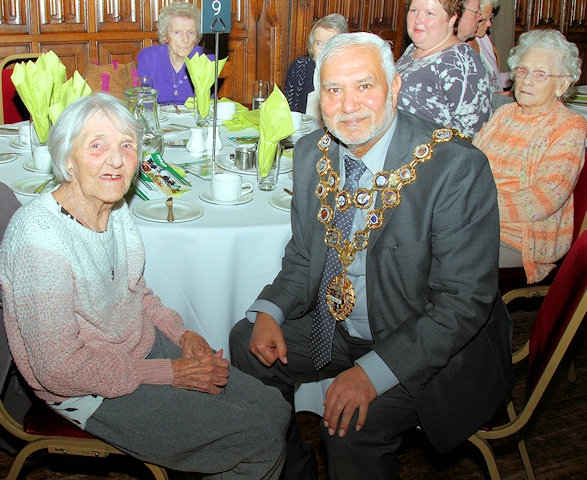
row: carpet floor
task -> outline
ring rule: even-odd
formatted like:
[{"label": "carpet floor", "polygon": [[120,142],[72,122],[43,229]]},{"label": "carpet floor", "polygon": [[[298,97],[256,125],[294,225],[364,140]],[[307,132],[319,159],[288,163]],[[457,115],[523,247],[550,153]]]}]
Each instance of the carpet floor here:
[{"label": "carpet floor", "polygon": [[[538,480],[584,480],[587,476],[587,351],[585,325],[576,338],[574,351],[577,379],[573,384],[568,381],[566,375],[566,364],[561,366],[540,405],[533,420],[524,431],[529,453]],[[466,443],[449,454],[441,455],[434,451],[420,432],[406,432],[400,454],[400,472],[402,480],[470,480],[487,478],[483,458],[475,448]],[[139,480],[151,478],[148,472],[139,464],[129,459],[116,456],[106,459],[76,459],[63,456],[38,453],[28,462],[21,480]],[[525,476],[515,443],[510,441],[494,444],[501,476],[505,480],[524,480]],[[317,453],[321,480],[326,480],[327,475],[318,427],[320,419],[316,414],[298,413],[304,439],[314,446]],[[523,312],[514,313],[516,327],[515,338],[520,338],[527,329],[533,313]],[[0,451],[0,478],[7,474],[13,458]],[[516,403],[520,402],[526,393],[521,380],[512,393]]]}]

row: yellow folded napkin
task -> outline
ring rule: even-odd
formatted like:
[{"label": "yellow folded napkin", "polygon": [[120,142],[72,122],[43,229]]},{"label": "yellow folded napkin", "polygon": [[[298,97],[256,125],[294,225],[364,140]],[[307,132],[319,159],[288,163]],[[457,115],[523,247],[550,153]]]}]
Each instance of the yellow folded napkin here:
[{"label": "yellow folded napkin", "polygon": [[49,108],[49,117],[51,122],[55,123],[60,115],[66,107],[74,101],[78,99],[91,94],[92,90],[84,78],[80,75],[78,71],[75,71],[73,77],[68,80],[60,86],[60,92],[59,97]]},{"label": "yellow folded napkin", "polygon": [[44,143],[48,139],[50,125],[49,108],[52,103],[56,101],[61,86],[65,79],[65,67],[54,52],[51,51],[42,55],[34,62],[20,62],[15,65],[11,78],[17,92],[33,119],[35,130],[40,141]]},{"label": "yellow folded napkin", "polygon": [[[187,70],[194,87],[196,101],[197,105],[198,113],[203,119],[208,116],[210,108],[210,89],[214,83],[215,79],[215,61],[211,60],[204,54],[201,55],[195,54],[192,58],[184,57]],[[218,76],[227,60],[227,58],[218,61]]]},{"label": "yellow folded napkin", "polygon": [[274,162],[277,149],[277,143],[295,132],[288,103],[285,97],[278,87],[274,86],[273,92],[269,96],[266,101],[261,104],[259,111],[259,127],[258,168],[261,177],[267,176]]},{"label": "yellow folded napkin", "polygon": [[230,131],[236,131],[251,127],[259,131],[259,126],[260,110],[248,110],[245,106],[245,110],[240,112],[239,111],[237,106],[237,112],[233,115],[232,119],[226,120],[221,124]]}]

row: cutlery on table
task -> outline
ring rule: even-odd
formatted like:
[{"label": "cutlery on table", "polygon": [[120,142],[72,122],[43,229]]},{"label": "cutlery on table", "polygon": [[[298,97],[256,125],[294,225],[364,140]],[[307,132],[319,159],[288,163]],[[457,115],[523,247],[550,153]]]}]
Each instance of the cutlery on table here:
[{"label": "cutlery on table", "polygon": [[175,103],[173,103],[173,105],[177,114],[179,115],[181,112],[177,104]]},{"label": "cutlery on table", "polygon": [[285,192],[290,195],[293,196],[293,192],[290,190],[286,188],[284,188],[284,192]]},{"label": "cutlery on table", "polygon": [[48,184],[49,182],[53,180],[54,176],[50,176],[35,189],[33,193],[38,194],[42,192]]},{"label": "cutlery on table", "polygon": [[165,204],[167,207],[168,208],[167,221],[172,222],[174,221],[174,216],[172,208],[173,206],[173,199],[174,198],[170,197],[166,200]]}]

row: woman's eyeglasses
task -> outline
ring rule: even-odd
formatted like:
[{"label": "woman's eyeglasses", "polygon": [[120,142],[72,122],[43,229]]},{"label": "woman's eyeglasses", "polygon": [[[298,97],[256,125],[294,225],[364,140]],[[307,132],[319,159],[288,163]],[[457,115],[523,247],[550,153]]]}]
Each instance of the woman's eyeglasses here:
[{"label": "woman's eyeglasses", "polygon": [[473,13],[479,18],[481,18],[482,14],[481,10],[479,8],[475,10],[464,7],[463,6],[463,10],[465,10],[469,11]]},{"label": "woman's eyeglasses", "polygon": [[495,14],[496,13],[492,13],[489,17],[483,18],[482,17],[479,21],[479,23],[483,22],[490,21],[494,18]]},{"label": "woman's eyeglasses", "polygon": [[540,83],[544,82],[550,77],[558,78],[563,77],[568,77],[568,74],[555,75],[549,74],[542,70],[536,70],[530,71],[524,67],[515,67],[513,70],[514,75],[518,78],[526,78],[529,74],[535,82]]}]

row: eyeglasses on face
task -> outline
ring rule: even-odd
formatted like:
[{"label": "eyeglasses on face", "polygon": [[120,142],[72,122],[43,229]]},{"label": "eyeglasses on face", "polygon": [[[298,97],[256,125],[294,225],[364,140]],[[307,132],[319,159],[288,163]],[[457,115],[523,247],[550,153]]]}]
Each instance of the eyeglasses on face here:
[{"label": "eyeglasses on face", "polygon": [[476,9],[475,10],[464,7],[463,6],[463,10],[465,10],[469,11],[473,13],[479,18],[481,18],[482,14],[480,8]]},{"label": "eyeglasses on face", "polygon": [[535,82],[540,83],[544,82],[550,77],[557,78],[564,77],[568,77],[568,74],[554,75],[548,73],[542,70],[536,70],[530,71],[524,67],[515,67],[513,70],[514,75],[518,78],[523,79],[530,75]]},{"label": "eyeglasses on face", "polygon": [[490,21],[494,18],[495,14],[496,13],[492,13],[489,17],[482,18],[478,21],[481,23],[482,22]]}]

